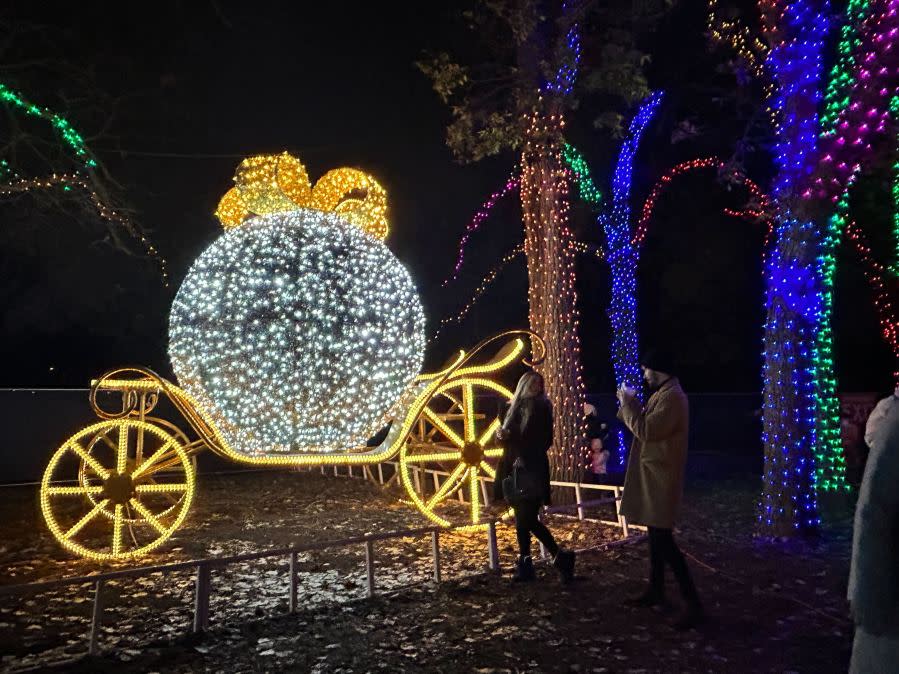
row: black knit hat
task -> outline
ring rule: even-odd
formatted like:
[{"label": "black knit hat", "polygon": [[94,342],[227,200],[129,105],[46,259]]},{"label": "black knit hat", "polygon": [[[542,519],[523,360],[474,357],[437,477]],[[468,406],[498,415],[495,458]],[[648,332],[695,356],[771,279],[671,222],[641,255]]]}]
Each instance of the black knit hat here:
[{"label": "black knit hat", "polygon": [[673,376],[676,374],[676,369],[675,359],[669,351],[660,347],[646,349],[640,360],[640,365],[647,368]]}]

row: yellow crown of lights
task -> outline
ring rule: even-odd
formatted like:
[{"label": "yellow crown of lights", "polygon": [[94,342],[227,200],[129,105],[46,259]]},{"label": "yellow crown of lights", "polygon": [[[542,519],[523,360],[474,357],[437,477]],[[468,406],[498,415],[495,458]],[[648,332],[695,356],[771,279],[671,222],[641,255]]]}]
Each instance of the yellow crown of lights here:
[{"label": "yellow crown of lights", "polygon": [[215,213],[225,229],[237,227],[251,216],[290,211],[306,208],[333,212],[377,238],[384,239],[388,232],[386,191],[371,175],[352,168],[340,168],[329,171],[312,186],[306,168],[296,157],[286,152],[279,155],[260,155],[244,159],[238,167],[234,177],[235,186],[226,193],[219,203]]}]

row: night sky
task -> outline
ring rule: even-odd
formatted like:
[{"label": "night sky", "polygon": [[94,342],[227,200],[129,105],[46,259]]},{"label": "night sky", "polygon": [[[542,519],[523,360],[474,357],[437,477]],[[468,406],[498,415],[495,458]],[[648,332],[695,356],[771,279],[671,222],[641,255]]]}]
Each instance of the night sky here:
[{"label": "night sky", "polygon": [[[7,21],[25,20],[46,25],[54,55],[75,67],[92,70],[100,87],[121,102],[109,132],[89,142],[123,187],[128,201],[171,265],[172,289],[162,289],[152,263],[117,252],[98,242],[103,228],[95,222],[52,214],[34,225],[32,203],[1,206],[0,271],[4,275],[0,319],[8,348],[1,386],[84,386],[105,368],[136,362],[170,374],[165,350],[167,313],[174,292],[191,262],[222,230],[212,214],[243,156],[288,150],[305,163],[313,180],[331,168],[354,165],[375,175],[388,191],[391,228],[387,243],[410,270],[422,293],[431,335],[442,317],[458,310],[496,261],[521,240],[520,210],[512,194],[472,238],[461,278],[446,289],[440,284],[453,268],[458,240],[479,204],[502,184],[516,158],[510,153],[472,165],[459,165],[443,142],[449,113],[413,63],[427,50],[472,51],[460,12],[469,2],[396,3],[176,2],[162,0],[138,16],[124,3],[86,3],[49,11],[21,1],[1,11]],[[641,261],[641,320],[645,342],[666,341],[681,355],[683,379],[688,390],[748,392],[759,390],[762,310],[761,227],[722,216],[723,206],[739,207],[746,193],[726,193],[707,171],[680,180],[660,203]],[[724,59],[706,49],[702,3],[683,2],[648,39],[650,84],[669,93],[663,112],[644,137],[636,168],[633,208],[638,212],[653,183],[673,163],[710,154],[731,155],[739,128],[712,100],[734,77],[717,69]],[[843,390],[880,390],[889,383],[890,356],[881,339],[867,288],[852,252],[844,249],[837,281],[836,309],[837,363]],[[510,265],[461,326],[445,330],[429,348],[427,365],[436,366],[450,353],[502,328],[527,325],[526,273],[523,258]],[[602,262],[584,257],[578,267],[585,377],[591,392],[608,394],[613,388],[604,311],[608,281]],[[586,156],[605,195],[618,141],[592,126],[593,105],[589,100],[570,116],[568,137]],[[62,110],[62,96],[76,93],[30,69],[3,70],[4,80],[38,103]],[[601,243],[594,213],[575,203],[571,222],[582,241]],[[761,149],[748,158],[747,167],[764,188],[770,178],[770,158]],[[889,202],[875,197],[865,212],[872,229],[888,227]],[[703,133],[674,144],[671,133],[683,119],[692,119]],[[6,57],[31,60],[48,48],[24,43]],[[99,124],[71,115],[72,123],[89,138]]]}]

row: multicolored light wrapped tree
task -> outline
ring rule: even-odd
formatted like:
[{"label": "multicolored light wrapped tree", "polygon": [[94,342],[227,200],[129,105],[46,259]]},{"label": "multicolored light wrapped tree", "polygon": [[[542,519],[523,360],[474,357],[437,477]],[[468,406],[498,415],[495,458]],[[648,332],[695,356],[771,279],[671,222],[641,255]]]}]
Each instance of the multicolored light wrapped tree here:
[{"label": "multicolored light wrapped tree", "polygon": [[749,41],[741,30],[712,28],[714,37],[742,36],[735,46],[754,72],[764,76],[769,107],[775,122],[775,158],[778,171],[773,190],[777,221],[766,264],[766,304],[764,384],[764,488],[758,517],[764,534],[788,535],[818,527],[816,488],[821,471],[828,467],[838,476],[840,466],[824,454],[836,438],[831,431],[835,388],[830,351],[830,311],[834,253],[838,238],[846,191],[871,153],[874,140],[886,132],[890,104],[899,81],[894,43],[899,29],[899,0],[874,0],[850,3],[846,13],[835,68],[826,84],[824,70],[826,40],[832,27],[831,5],[827,0],[760,0],[763,40]]}]

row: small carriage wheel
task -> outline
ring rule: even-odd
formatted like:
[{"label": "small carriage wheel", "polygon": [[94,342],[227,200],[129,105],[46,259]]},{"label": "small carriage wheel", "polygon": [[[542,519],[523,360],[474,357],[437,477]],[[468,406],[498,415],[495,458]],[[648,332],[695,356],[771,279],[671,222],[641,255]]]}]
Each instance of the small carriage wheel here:
[{"label": "small carriage wheel", "polygon": [[[40,493],[42,514],[51,532],[63,547],[78,555],[99,560],[129,560],[149,552],[165,542],[182,523],[192,502],[195,486],[195,470],[190,456],[184,450],[181,438],[154,424],[136,419],[117,419],[105,421],[83,428],[61,445],[52,457],[44,473]],[[125,541],[124,530],[127,525],[132,529],[132,544]],[[116,438],[113,449],[101,438]],[[174,507],[168,499],[178,497]],[[111,513],[111,517],[104,517],[100,513]]]},{"label": "small carriage wheel", "polygon": [[[451,526],[453,522],[448,517],[447,501],[458,493],[467,498],[467,520],[472,528],[487,526],[479,523],[484,500],[483,491],[491,489],[493,485],[482,484],[482,480],[495,478],[496,465],[503,451],[495,439],[495,433],[502,423],[497,416],[476,412],[476,399],[479,392],[497,395],[505,402],[512,399],[512,392],[500,384],[485,378],[465,378],[446,382],[432,396],[422,410],[400,452],[400,475],[408,495],[423,514],[440,526]],[[429,493],[425,485],[413,478],[411,468],[444,467],[449,475]]]}]

